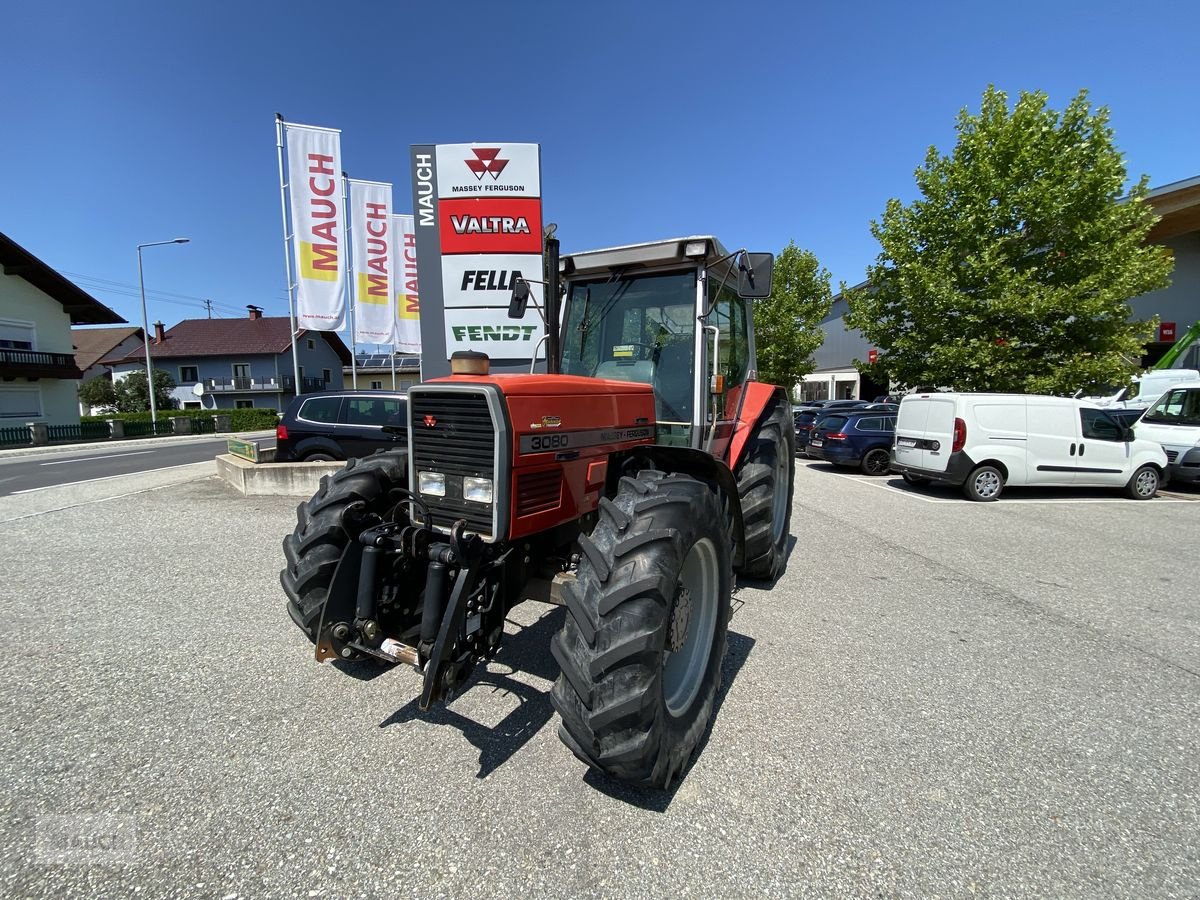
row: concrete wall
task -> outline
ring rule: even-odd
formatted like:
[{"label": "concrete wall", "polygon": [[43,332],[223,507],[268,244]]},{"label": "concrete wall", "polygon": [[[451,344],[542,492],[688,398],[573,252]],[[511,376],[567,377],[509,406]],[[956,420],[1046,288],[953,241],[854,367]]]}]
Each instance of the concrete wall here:
[{"label": "concrete wall", "polygon": [[1170,287],[1134,298],[1131,302],[1134,319],[1147,319],[1157,314],[1161,321],[1175,322],[1177,326],[1176,335],[1181,337],[1186,330],[1200,318],[1200,231],[1165,240],[1161,243],[1173,252],[1175,264]]},{"label": "concrete wall", "polygon": [[[33,350],[74,355],[69,317],[61,304],[18,276],[0,274],[0,320],[33,327]],[[0,384],[0,390],[34,391],[39,398],[42,414],[32,419],[23,416],[18,419],[0,416],[0,426],[10,427],[29,421],[40,421],[55,425],[77,424],[80,420],[77,392],[79,381],[44,378],[33,380],[16,377],[13,381]]]}]

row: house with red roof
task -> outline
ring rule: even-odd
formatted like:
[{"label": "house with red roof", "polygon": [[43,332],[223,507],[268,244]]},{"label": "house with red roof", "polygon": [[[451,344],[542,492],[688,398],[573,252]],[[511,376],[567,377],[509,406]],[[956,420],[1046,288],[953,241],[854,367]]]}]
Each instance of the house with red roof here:
[{"label": "house with red roof", "polygon": [[[291,324],[289,317],[264,317],[260,308],[249,305],[249,317],[236,319],[187,319],[168,329],[156,321],[149,345],[152,368],[168,372],[177,386],[172,396],[181,408],[272,408],[282,411],[297,393],[309,393],[343,387],[342,367],[350,364],[351,353],[335,332],[300,331],[295,341],[301,381],[297,387],[292,357]],[[100,362],[112,368],[114,380],[136,371],[145,371],[145,350],[139,347],[136,351],[113,353]]]}]

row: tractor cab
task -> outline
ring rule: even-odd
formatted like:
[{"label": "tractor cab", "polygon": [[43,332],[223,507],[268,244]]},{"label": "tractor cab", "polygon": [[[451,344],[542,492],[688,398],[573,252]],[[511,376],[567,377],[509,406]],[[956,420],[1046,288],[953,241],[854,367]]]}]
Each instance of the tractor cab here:
[{"label": "tractor cab", "polygon": [[716,457],[724,457],[738,415],[745,383],[756,376],[751,299],[769,294],[773,259],[770,254],[728,253],[714,236],[696,236],[564,255],[559,265],[565,288],[560,371],[565,374],[650,384],[655,394],[657,443],[705,450]]}]

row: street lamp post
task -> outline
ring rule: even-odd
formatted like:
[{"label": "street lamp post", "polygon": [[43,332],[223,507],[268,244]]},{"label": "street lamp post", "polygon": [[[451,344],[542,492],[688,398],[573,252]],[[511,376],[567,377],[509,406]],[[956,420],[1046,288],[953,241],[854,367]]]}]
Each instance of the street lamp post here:
[{"label": "street lamp post", "polygon": [[142,312],[147,384],[152,422],[152,431],[157,422],[156,407],[153,386],[153,374],[149,344],[148,331],[148,321],[144,282],[142,258],[142,248],[171,244],[182,244],[190,242],[188,238],[177,238],[172,240],[146,243],[137,245],[140,290]]}]

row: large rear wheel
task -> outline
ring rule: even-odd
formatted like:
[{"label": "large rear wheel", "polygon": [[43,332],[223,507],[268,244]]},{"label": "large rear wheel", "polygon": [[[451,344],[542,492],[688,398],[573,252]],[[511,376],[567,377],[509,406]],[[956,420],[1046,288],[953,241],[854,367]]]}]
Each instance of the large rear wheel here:
[{"label": "large rear wheel", "polygon": [[751,578],[772,580],[781,575],[785,566],[794,488],[795,436],[786,405],[777,397],[772,401],[773,407],[759,423],[749,442],[744,462],[738,467],[737,480],[742,512],[744,535],[744,549],[742,571]]},{"label": "large rear wheel", "polygon": [[351,503],[363,502],[367,510],[383,516],[398,500],[389,494],[393,488],[405,488],[407,483],[407,451],[382,451],[370,457],[348,460],[344,469],[323,477],[316,495],[297,507],[297,524],[292,534],[282,541],[287,564],[280,573],[281,584],[288,597],[288,612],[295,623],[314,643],[320,616],[335,569],[350,539],[341,523],[341,515]]},{"label": "large rear wheel", "polygon": [[562,720],[558,735],[581,761],[624,781],[665,789],[686,770],[711,720],[726,644],[732,576],[728,524],[716,486],[685,476],[646,471],[621,479],[615,499],[601,501],[599,520],[591,535],[579,538],[583,552],[576,583],[563,589],[569,614],[551,649],[562,670],[550,696]]}]

